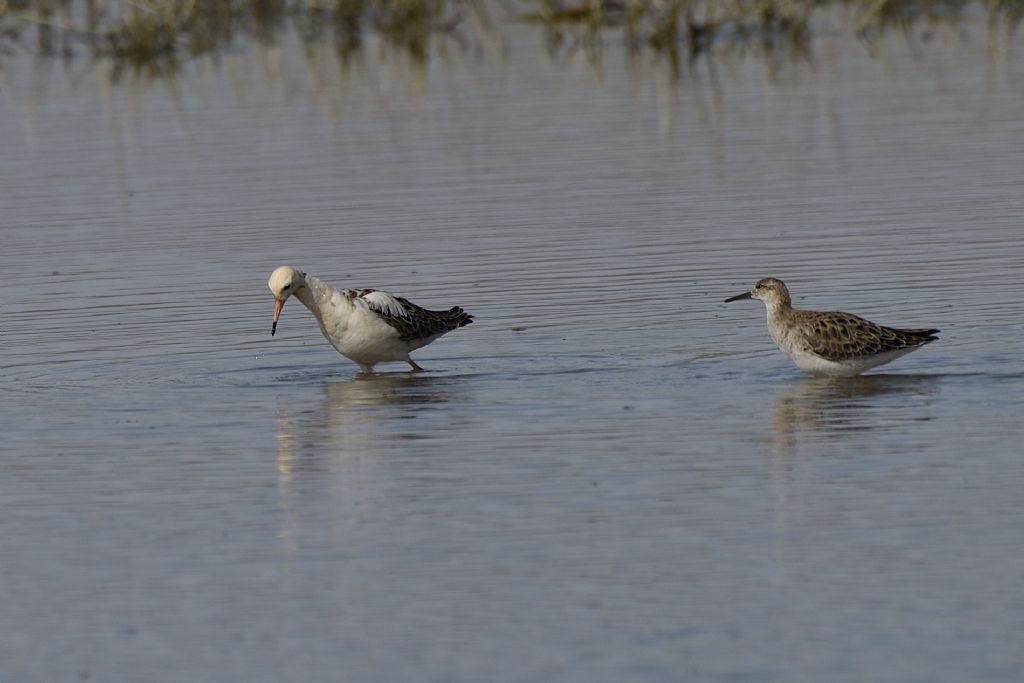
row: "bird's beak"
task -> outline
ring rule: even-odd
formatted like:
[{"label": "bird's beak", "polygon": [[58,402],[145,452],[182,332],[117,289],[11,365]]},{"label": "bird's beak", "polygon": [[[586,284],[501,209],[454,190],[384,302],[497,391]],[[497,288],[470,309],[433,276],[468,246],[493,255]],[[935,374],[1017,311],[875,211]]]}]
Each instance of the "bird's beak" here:
[{"label": "bird's beak", "polygon": [[753,298],[750,291],[731,297],[725,300],[725,303],[733,302],[738,300],[749,299]]},{"label": "bird's beak", "polygon": [[272,330],[271,334],[274,336],[284,303],[284,300],[279,299],[275,299],[275,306],[274,310],[272,326]]}]

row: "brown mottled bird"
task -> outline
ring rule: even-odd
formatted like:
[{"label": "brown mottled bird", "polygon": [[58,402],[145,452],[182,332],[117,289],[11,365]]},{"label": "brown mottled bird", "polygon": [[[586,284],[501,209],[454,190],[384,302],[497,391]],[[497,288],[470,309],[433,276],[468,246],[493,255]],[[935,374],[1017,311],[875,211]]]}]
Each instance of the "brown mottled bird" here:
[{"label": "brown mottled bird", "polygon": [[321,280],[288,266],[280,266],[271,273],[268,285],[275,298],[272,336],[275,332],[284,302],[294,294],[314,315],[324,336],[339,353],[358,364],[363,372],[371,373],[375,364],[386,361],[406,361],[415,372],[423,369],[410,358],[410,352],[427,345],[446,333],[473,322],[473,317],[458,306],[440,312],[424,309],[403,298],[374,289],[354,289],[338,290]]},{"label": "brown mottled bird", "polygon": [[811,374],[848,377],[857,375],[869,369],[889,362],[938,339],[938,328],[899,329],[882,326],[848,313],[794,310],[788,289],[782,281],[774,278],[764,278],[756,283],[751,291],[726,299],[726,303],[742,299],[758,299],[766,303],[769,334],[778,348],[791,357],[798,367]]}]

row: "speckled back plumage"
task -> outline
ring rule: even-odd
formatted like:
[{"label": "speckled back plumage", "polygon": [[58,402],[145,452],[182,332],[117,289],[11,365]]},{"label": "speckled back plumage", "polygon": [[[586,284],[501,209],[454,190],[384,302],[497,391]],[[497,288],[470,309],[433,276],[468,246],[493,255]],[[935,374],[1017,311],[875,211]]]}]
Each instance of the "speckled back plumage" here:
[{"label": "speckled back plumage", "polygon": [[805,342],[807,351],[827,360],[837,362],[870,357],[885,353],[922,346],[938,339],[938,329],[897,329],[876,324],[855,315],[839,312],[800,311],[791,309],[788,314],[790,324],[799,331]]},{"label": "speckled back plumage", "polygon": [[423,308],[402,297],[390,296],[391,300],[399,305],[401,310],[395,310],[395,306],[381,306],[371,295],[379,291],[372,289],[348,289],[343,293],[350,302],[360,299],[382,320],[399,332],[400,339],[404,341],[416,341],[432,338],[469,324],[473,322],[473,316],[467,313],[460,307],[454,307],[445,311],[434,311]]},{"label": "speckled back plumage", "polygon": [[769,334],[779,349],[788,355],[799,368],[812,374],[839,377],[852,377],[872,368],[888,363],[937,339],[938,329],[930,328],[897,329],[880,325],[855,315],[842,312],[799,311],[792,307],[792,299],[785,283],[777,278],[767,277],[758,281],[750,291],[725,299],[726,303],[746,299],[760,300],[765,304]]}]

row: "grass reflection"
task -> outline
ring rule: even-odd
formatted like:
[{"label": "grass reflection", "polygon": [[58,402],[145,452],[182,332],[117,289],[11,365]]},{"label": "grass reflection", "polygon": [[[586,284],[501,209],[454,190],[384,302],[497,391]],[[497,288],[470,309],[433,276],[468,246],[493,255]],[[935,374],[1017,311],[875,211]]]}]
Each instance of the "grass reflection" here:
[{"label": "grass reflection", "polygon": [[296,29],[306,41],[333,40],[343,56],[361,48],[364,36],[371,32],[420,63],[427,59],[432,40],[456,34],[466,15],[471,13],[481,19],[477,25],[487,25],[485,13],[478,0],[95,0],[0,0],[0,46],[10,53],[17,46],[33,46],[41,55],[71,57],[85,50],[94,58],[109,58],[117,65],[168,71],[183,60],[238,49],[251,40],[266,44],[275,42],[284,31]]},{"label": "grass reflection", "polygon": [[535,0],[536,10],[520,14],[521,21],[544,25],[550,44],[579,46],[593,53],[596,44],[609,39],[621,40],[632,53],[648,50],[664,56],[676,67],[684,59],[691,61],[712,51],[754,50],[767,59],[806,57],[813,37],[839,20],[849,25],[859,39],[871,43],[890,30],[898,30],[908,34],[920,26],[928,30],[939,24],[953,25],[964,19],[985,12],[991,27],[1004,26],[1012,33],[1024,17],[1024,0],[735,0],[728,2],[709,0],[570,0],[566,2]]},{"label": "grass reflection", "polygon": [[157,72],[170,71],[187,59],[239,49],[247,42],[273,43],[286,31],[296,31],[304,41],[332,41],[343,60],[362,49],[370,33],[422,65],[448,41],[466,49],[469,38],[488,39],[491,12],[510,20],[540,25],[551,52],[584,50],[592,62],[599,60],[602,46],[608,41],[622,42],[630,52],[651,51],[666,58],[679,71],[679,64],[718,50],[757,48],[757,52],[768,59],[804,57],[816,32],[826,31],[838,16],[861,39],[870,43],[891,29],[910,34],[921,26],[926,33],[939,24],[955,24],[967,17],[986,14],[991,26],[1005,26],[1012,33],[1024,16],[1024,0],[701,0],[0,0],[0,50],[9,54],[19,47],[33,47],[38,54],[70,58],[85,50],[95,58],[113,60],[116,69],[129,66]]}]

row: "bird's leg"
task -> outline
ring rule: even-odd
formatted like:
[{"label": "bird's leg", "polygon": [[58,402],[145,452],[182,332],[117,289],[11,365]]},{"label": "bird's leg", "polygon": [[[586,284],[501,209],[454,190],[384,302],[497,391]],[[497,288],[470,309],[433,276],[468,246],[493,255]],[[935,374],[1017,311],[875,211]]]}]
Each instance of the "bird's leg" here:
[{"label": "bird's leg", "polygon": [[359,363],[359,366],[362,373],[366,375],[373,375],[374,373],[373,366]]},{"label": "bird's leg", "polygon": [[416,363],[411,358],[407,356],[405,360],[410,366],[413,372],[423,372],[425,368],[423,368]]}]

